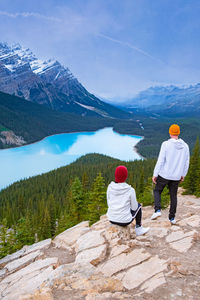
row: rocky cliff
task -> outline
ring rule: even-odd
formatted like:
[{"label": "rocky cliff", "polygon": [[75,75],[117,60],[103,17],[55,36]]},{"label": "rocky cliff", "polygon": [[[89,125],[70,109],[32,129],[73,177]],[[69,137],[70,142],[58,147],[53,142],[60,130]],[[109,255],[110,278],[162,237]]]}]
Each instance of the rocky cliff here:
[{"label": "rocky cliff", "polygon": [[26,142],[21,136],[14,135],[16,134],[12,131],[1,131],[0,134],[0,142],[4,145],[8,145],[21,146],[27,143]]},{"label": "rocky cliff", "polygon": [[190,196],[184,196],[179,193],[178,202],[177,225],[172,226],[167,219],[168,210],[165,210],[159,219],[151,222],[150,217],[153,211],[152,207],[144,207],[143,212],[143,225],[152,227],[145,236],[135,237],[134,226],[130,225],[125,228],[109,224],[106,216],[102,216],[100,220],[89,228],[88,222],[83,222],[63,232],[53,240],[49,239],[23,248],[17,252],[0,260],[0,298],[8,300],[29,300],[76,299],[80,300],[129,299],[141,300],[150,299],[169,299],[173,300],[184,299],[199,300],[200,288],[200,233],[199,229],[200,223],[200,199]]}]

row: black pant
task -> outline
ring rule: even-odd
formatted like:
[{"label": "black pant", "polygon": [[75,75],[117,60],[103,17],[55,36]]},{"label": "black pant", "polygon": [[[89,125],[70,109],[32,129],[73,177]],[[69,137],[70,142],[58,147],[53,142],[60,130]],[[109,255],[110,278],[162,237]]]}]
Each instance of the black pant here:
[{"label": "black pant", "polygon": [[169,219],[171,219],[175,217],[177,204],[177,193],[178,187],[180,180],[174,181],[176,180],[169,180],[164,178],[159,175],[157,179],[157,182],[154,191],[154,195],[155,207],[154,205],[155,211],[162,209],[161,208],[161,194],[165,186],[168,185],[169,189],[170,197],[170,204]]},{"label": "black pant", "polygon": [[133,217],[131,221],[127,223],[123,223],[115,222],[110,220],[111,223],[117,225],[122,226],[126,226],[130,224],[130,222],[131,224],[133,220],[136,219],[136,224],[137,226],[141,226],[142,213],[141,204],[138,203],[138,207],[136,211],[134,211],[131,209],[130,209],[132,216]]}]

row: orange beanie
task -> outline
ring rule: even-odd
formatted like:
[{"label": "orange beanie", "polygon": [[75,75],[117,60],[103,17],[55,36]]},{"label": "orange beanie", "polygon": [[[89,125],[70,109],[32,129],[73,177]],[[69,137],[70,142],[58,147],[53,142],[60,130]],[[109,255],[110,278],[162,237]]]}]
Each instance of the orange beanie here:
[{"label": "orange beanie", "polygon": [[169,129],[169,134],[171,135],[178,136],[180,133],[180,129],[179,125],[175,124],[172,124]]}]

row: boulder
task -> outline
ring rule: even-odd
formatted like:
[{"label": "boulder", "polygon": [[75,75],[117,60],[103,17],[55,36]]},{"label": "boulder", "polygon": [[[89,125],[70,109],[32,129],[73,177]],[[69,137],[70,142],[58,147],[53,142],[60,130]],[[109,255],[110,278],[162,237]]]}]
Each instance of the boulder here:
[{"label": "boulder", "polygon": [[133,252],[127,253],[129,254],[123,253],[121,254],[108,260],[100,266],[99,267],[99,271],[101,271],[104,275],[109,276],[111,276],[121,271],[125,270],[130,267],[138,264],[149,258],[152,255],[142,250],[144,249],[135,249],[131,251]]},{"label": "boulder", "polygon": [[12,254],[8,255],[0,260],[0,265],[5,264],[9,262],[19,258],[25,255],[30,253],[31,252],[43,249],[47,249],[51,244],[51,239],[47,239],[45,240],[44,240],[29,246],[24,246],[23,248]]},{"label": "boulder", "polygon": [[170,243],[170,247],[181,253],[184,253],[188,251],[191,247],[193,243],[193,236],[189,236],[189,237],[184,238],[180,240],[173,242]]},{"label": "boulder", "polygon": [[119,244],[115,245],[112,249],[111,247],[110,255],[110,258],[112,258],[119,255],[120,254],[128,250],[129,248],[129,246],[124,244],[122,244],[120,245]]},{"label": "boulder", "polygon": [[90,231],[81,236],[77,241],[75,246],[76,252],[80,252],[84,250],[96,247],[101,245],[105,243],[106,242],[104,238],[101,233],[101,231],[91,230],[93,231]]},{"label": "boulder", "polygon": [[4,258],[0,259],[0,265],[7,263],[15,259],[17,259],[25,254],[25,249],[23,248],[14,253],[6,256]]},{"label": "boulder", "polygon": [[32,294],[36,293],[35,292],[48,277],[51,272],[53,271],[53,267],[51,265],[50,267],[37,271],[32,272],[23,277],[21,277],[18,281],[13,284],[11,284],[3,291],[1,300],[2,299],[8,300],[19,299],[19,297],[28,294],[26,293]]},{"label": "boulder", "polygon": [[127,241],[134,237],[135,237],[133,231],[133,225],[131,224],[125,227],[112,224],[108,224],[110,225],[105,229],[104,234],[105,238],[110,242],[112,240],[117,238],[123,240],[123,241]]},{"label": "boulder", "polygon": [[40,250],[44,250],[49,248],[51,244],[52,240],[50,239],[51,238],[44,240],[29,246],[24,246],[23,249],[25,250],[25,254],[28,254],[34,251]]},{"label": "boulder", "polygon": [[23,268],[9,275],[3,279],[0,283],[0,299],[3,299],[5,296],[7,300],[10,299],[17,299],[18,295],[26,294],[34,291],[46,280],[53,269],[53,266],[57,264],[58,260],[58,258],[53,257],[55,258],[47,258],[42,260],[38,260]]},{"label": "boulder", "polygon": [[31,253],[26,255],[21,258],[19,258],[7,264],[5,267],[9,272],[14,270],[20,267],[21,267],[26,264],[29,263],[35,259],[43,254],[43,252],[42,252],[38,250],[38,251]]},{"label": "boulder", "polygon": [[60,248],[64,248],[68,249],[70,246],[74,245],[80,236],[86,233],[90,230],[89,227],[89,222],[87,221],[85,221],[80,223],[75,226],[68,229],[61,233],[62,234],[57,235],[53,241],[54,246]]},{"label": "boulder", "polygon": [[166,282],[163,272],[162,272],[158,274],[157,274],[148,280],[143,284],[142,285],[140,289],[143,290],[145,290],[145,292],[150,293],[154,291],[152,290],[154,290],[161,285],[166,283]]},{"label": "boulder", "polygon": [[126,289],[130,290],[135,288],[157,274],[162,272],[163,271],[167,268],[166,260],[160,259],[159,260],[158,256],[155,256],[144,262],[131,268],[126,272],[124,272],[122,279],[123,284]]},{"label": "boulder", "polygon": [[104,244],[103,245],[93,248],[85,250],[77,254],[75,262],[77,263],[81,263],[80,264],[89,262],[94,265],[96,266],[97,265],[105,259],[107,250],[107,246],[108,245]]},{"label": "boulder", "polygon": [[198,215],[193,215],[189,217],[180,221],[179,224],[181,226],[188,225],[192,227],[199,227],[200,225],[200,216]]},{"label": "boulder", "polygon": [[186,237],[193,236],[195,232],[195,231],[186,232],[185,234],[182,230],[180,231],[176,231],[169,234],[166,238],[166,242],[170,243],[174,241],[180,240]]}]

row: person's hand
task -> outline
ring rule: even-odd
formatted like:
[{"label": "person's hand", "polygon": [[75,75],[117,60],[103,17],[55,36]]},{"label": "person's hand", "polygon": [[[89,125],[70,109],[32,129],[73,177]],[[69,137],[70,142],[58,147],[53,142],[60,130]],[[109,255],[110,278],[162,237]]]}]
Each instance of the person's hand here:
[{"label": "person's hand", "polygon": [[180,182],[183,182],[184,180],[184,176],[181,176]]},{"label": "person's hand", "polygon": [[156,184],[157,182],[157,177],[153,176],[152,179],[153,183]]}]

